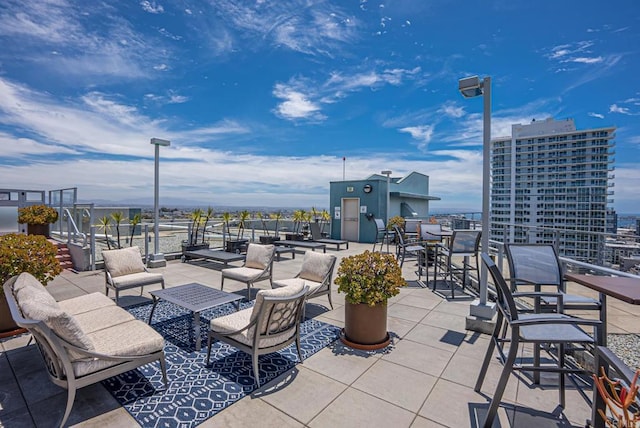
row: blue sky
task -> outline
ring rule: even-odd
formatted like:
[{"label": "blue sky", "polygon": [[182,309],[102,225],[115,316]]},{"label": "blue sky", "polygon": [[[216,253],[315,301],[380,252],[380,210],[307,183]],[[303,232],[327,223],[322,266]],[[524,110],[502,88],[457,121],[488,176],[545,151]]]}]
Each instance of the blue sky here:
[{"label": "blue sky", "polygon": [[171,140],[171,146],[161,148],[161,204],[327,207],[329,182],[342,179],[344,156],[347,179],[360,179],[390,168],[395,178],[414,170],[430,176],[430,193],[441,198],[431,208],[480,210],[482,98],[464,100],[457,91],[457,79],[475,74],[492,76],[492,137],[510,135],[511,125],[549,118],[573,118],[578,128],[617,126],[614,208],[620,212],[640,212],[637,190],[640,179],[640,78],[640,3],[636,0],[602,2],[598,0],[533,1],[392,1],[216,0],[76,2],[63,0],[20,1],[1,0],[0,17],[0,187],[50,190],[78,186],[80,199],[144,204],[153,202],[153,150],[151,136]]}]

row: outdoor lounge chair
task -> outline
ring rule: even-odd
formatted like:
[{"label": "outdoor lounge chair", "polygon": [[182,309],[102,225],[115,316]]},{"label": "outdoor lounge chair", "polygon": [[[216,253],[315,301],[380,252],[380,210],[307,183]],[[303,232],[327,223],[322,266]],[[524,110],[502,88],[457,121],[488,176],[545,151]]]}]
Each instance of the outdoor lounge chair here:
[{"label": "outdoor lounge chair", "polygon": [[315,242],[327,244],[336,245],[336,248],[339,252],[341,245],[345,245],[347,250],[349,247],[349,242],[346,240],[339,240],[335,239],[323,238],[320,229],[319,225],[316,223],[310,223],[310,229],[313,241]]},{"label": "outdoor lounge chair", "polygon": [[207,366],[209,366],[213,338],[226,342],[252,356],[253,369],[256,385],[260,387],[259,372],[259,356],[277,351],[295,342],[299,360],[303,362],[300,343],[300,322],[308,287],[300,284],[269,290],[261,290],[257,293],[254,306],[222,317],[211,319],[208,337]]},{"label": "outdoor lounge chair", "polygon": [[84,387],[155,361],[159,361],[166,388],[167,380],[163,337],[147,324],[135,318],[103,294],[93,293],[57,302],[37,279],[28,273],[23,273],[8,280],[4,285],[4,291],[11,315],[17,324],[30,332],[37,344],[52,383],[68,390],[66,409],[59,426],[64,426],[72,410],[77,390]]},{"label": "outdoor lounge chair", "polygon": [[270,244],[266,245],[254,244],[252,243],[248,245],[245,261],[242,267],[229,268],[221,270],[221,290],[223,290],[225,278],[227,278],[246,283],[247,287],[247,298],[250,298],[250,290],[254,283],[268,279],[271,285],[272,279],[272,270],[275,253],[275,246]]},{"label": "outdoor lounge chair", "polygon": [[143,264],[140,252],[137,246],[127,248],[102,251],[105,270],[105,293],[108,297],[109,288],[115,289],[116,305],[119,299],[119,291],[127,289],[140,287],[142,295],[144,285],[148,285],[160,283],[163,289],[165,288],[164,279],[162,273],[150,273]]},{"label": "outdoor lounge chair", "polygon": [[[500,360],[504,365],[483,426],[487,428],[492,426],[510,374],[514,370],[539,372],[546,371],[559,373],[559,386],[560,406],[565,408],[565,373],[579,373],[585,370],[565,366],[565,345],[572,344],[594,345],[601,322],[597,320],[589,320],[570,316],[559,313],[521,313],[515,304],[514,297],[556,296],[560,313],[562,305],[562,294],[557,292],[549,292],[513,293],[497,267],[488,254],[482,252],[481,257],[493,280],[497,294],[496,306],[498,310],[495,327],[474,389],[480,393],[495,347],[499,352]],[[532,366],[516,363],[516,358],[521,344],[532,343],[536,348],[543,344],[555,344],[557,352],[550,357],[558,364],[551,366],[542,364],[539,355],[534,355]],[[511,329],[511,337],[506,339],[499,336],[503,325]],[[593,326],[593,334],[588,334],[578,326]],[[508,347],[508,356],[502,346],[506,343]]]},{"label": "outdoor lounge chair", "polygon": [[318,253],[311,251],[306,251],[302,265],[299,273],[293,278],[273,281],[272,288],[278,288],[296,285],[308,286],[309,289],[306,298],[308,299],[327,294],[331,310],[333,307],[331,293],[332,276],[336,261],[335,255]]}]

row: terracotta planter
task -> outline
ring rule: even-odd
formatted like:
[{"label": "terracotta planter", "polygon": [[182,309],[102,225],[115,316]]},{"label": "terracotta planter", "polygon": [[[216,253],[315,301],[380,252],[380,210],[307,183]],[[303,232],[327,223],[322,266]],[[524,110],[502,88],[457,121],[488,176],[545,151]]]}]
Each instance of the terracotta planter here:
[{"label": "terracotta planter", "polygon": [[27,227],[27,234],[30,235],[42,235],[46,237],[49,237],[50,231],[50,224],[39,225],[33,224],[28,224]]},{"label": "terracotta planter", "polygon": [[[0,299],[0,338],[6,337],[21,333],[25,331],[17,325],[13,319],[9,310],[8,305],[5,298],[4,299],[4,293]],[[2,287],[0,287],[0,293],[3,293]]]},{"label": "terracotta planter", "polygon": [[369,350],[382,348],[388,345],[390,340],[387,330],[387,304],[380,304],[372,307],[366,304],[352,304],[347,302],[345,305],[345,325],[341,339],[346,345],[356,348]]}]

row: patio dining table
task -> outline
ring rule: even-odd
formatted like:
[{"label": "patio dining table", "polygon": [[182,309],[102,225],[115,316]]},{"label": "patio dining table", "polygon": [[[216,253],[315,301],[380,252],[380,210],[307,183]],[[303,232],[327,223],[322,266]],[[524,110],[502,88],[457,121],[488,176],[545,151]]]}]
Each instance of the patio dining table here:
[{"label": "patio dining table", "polygon": [[599,276],[591,275],[567,273],[564,279],[582,285],[598,292],[601,305],[600,312],[600,318],[602,325],[600,332],[600,337],[598,341],[600,346],[607,346],[607,312],[606,302],[607,296],[609,296],[633,305],[640,305],[640,279],[628,277]]}]

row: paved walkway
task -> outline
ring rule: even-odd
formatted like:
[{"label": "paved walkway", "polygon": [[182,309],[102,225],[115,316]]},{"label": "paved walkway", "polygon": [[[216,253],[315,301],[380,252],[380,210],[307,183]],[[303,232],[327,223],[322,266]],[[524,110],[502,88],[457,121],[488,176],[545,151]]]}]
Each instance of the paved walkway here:
[{"label": "paved walkway", "polygon": [[[393,344],[386,352],[367,354],[353,350],[337,343],[317,353],[290,371],[206,421],[202,427],[439,427],[475,427],[486,410],[501,368],[497,360],[492,363],[482,393],[474,393],[473,388],[488,342],[486,335],[465,330],[465,321],[471,299],[447,300],[416,283],[415,263],[409,260],[402,270],[410,285],[388,303],[388,329],[394,337]],[[66,392],[49,381],[36,347],[28,343],[28,334],[0,342],[0,427],[51,427],[64,411]],[[583,426],[591,411],[580,392],[568,382],[567,407],[563,410],[558,407],[557,376],[543,377],[542,386],[533,386],[527,377],[512,376],[508,383],[496,426],[508,427]],[[84,388],[78,395],[69,421],[76,426],[89,427],[129,427],[138,425],[100,384]],[[219,289],[220,272],[217,264],[196,262],[185,263],[175,260],[162,269],[168,287],[196,281]],[[58,301],[91,292],[104,292],[104,275],[100,271],[77,274],[66,272],[49,284],[48,289]],[[640,333],[639,309],[610,299],[609,323],[611,331]],[[344,297],[333,290],[334,310],[329,310],[327,296],[311,300],[306,315],[341,327],[344,319]],[[303,256],[292,260],[284,258],[273,266],[275,280],[290,277],[298,272]],[[370,249],[370,245],[352,244],[349,250],[329,251],[340,258]],[[139,299],[139,289],[121,293],[122,304]],[[246,293],[245,284],[228,281],[224,290]],[[269,285],[263,282],[256,287],[263,288]],[[590,389],[582,392],[591,395]]]}]

